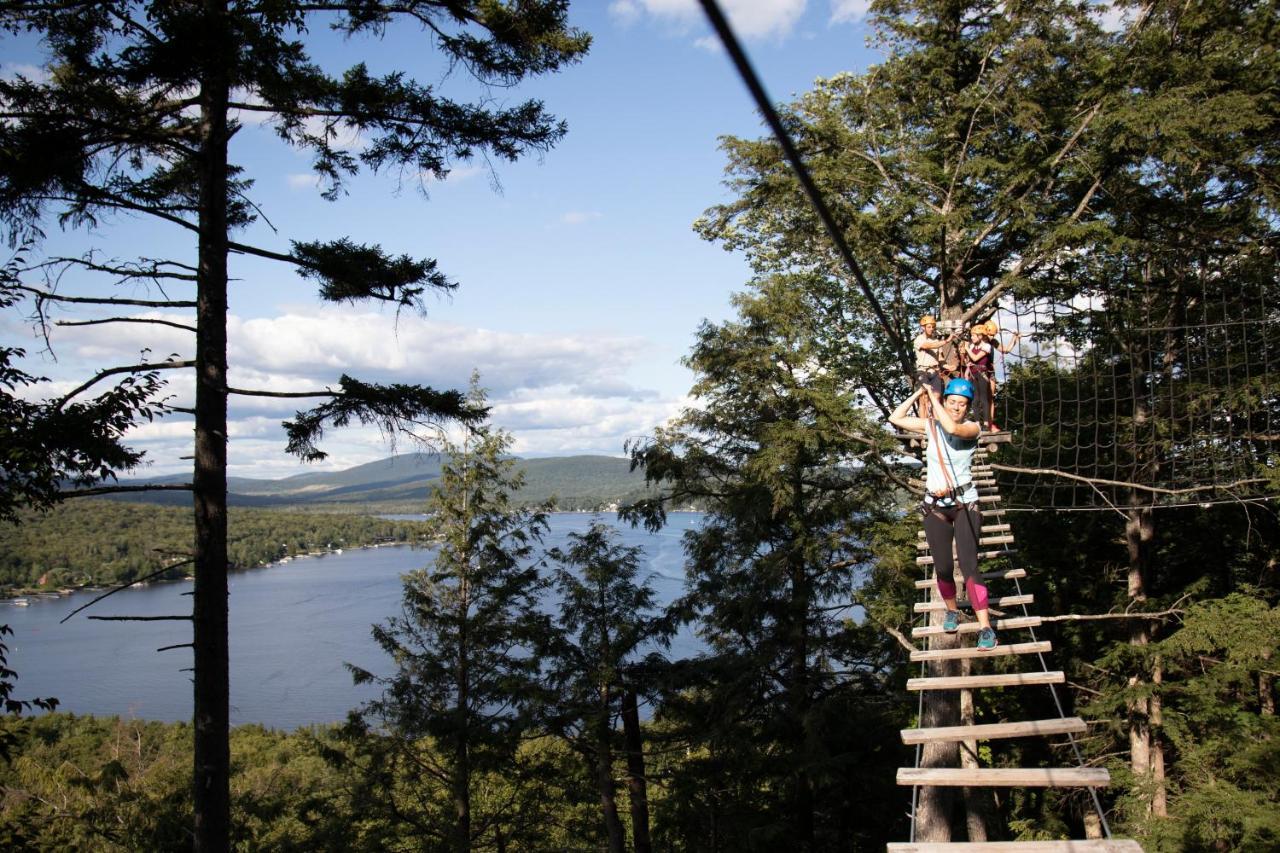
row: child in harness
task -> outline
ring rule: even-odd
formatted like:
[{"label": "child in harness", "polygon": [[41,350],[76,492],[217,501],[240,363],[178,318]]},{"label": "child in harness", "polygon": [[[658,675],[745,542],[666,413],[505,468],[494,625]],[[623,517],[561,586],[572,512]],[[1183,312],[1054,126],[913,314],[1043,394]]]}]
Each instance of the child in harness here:
[{"label": "child in harness", "polygon": [[[952,379],[947,385],[941,399],[934,389],[923,386],[896,408],[889,418],[890,423],[902,430],[926,436],[926,493],[921,506],[925,534],[934,562],[936,585],[947,609],[943,626],[948,633],[958,632],[960,619],[951,548],[954,542],[969,599],[980,627],[977,648],[985,650],[995,649],[999,642],[989,620],[987,590],[978,571],[977,550],[981,518],[978,506],[978,492],[971,475],[972,460],[982,431],[979,424],[967,419],[974,397],[973,385],[968,379]],[[910,408],[923,395],[927,395],[932,404],[928,419],[909,415]]]}]

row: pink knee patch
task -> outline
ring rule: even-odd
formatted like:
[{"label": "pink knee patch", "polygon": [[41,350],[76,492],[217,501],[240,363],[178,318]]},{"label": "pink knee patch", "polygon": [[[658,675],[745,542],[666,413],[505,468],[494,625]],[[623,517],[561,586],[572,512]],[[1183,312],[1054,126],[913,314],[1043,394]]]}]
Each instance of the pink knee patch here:
[{"label": "pink knee patch", "polygon": [[[973,578],[966,578],[965,584],[969,600],[975,610],[984,610],[988,609],[988,594],[987,587],[983,584],[978,582]],[[951,588],[955,590],[954,583]],[[941,581],[938,586],[941,588]]]}]

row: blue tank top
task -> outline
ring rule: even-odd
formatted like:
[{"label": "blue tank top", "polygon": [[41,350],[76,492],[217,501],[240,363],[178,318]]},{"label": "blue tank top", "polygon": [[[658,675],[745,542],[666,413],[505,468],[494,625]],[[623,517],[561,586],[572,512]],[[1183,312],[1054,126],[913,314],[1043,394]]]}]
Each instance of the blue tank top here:
[{"label": "blue tank top", "polygon": [[[947,474],[956,487],[967,485],[960,493],[960,502],[968,504],[978,501],[978,490],[972,479],[971,472],[972,460],[978,446],[978,439],[963,439],[950,434],[935,422],[927,422],[926,432],[927,440],[925,451],[926,457],[926,487],[930,493],[943,492],[949,488]],[[942,439],[940,443],[935,441],[935,434]],[[941,461],[938,450],[939,445],[941,449]],[[944,464],[947,470],[945,476],[943,470]]]}]

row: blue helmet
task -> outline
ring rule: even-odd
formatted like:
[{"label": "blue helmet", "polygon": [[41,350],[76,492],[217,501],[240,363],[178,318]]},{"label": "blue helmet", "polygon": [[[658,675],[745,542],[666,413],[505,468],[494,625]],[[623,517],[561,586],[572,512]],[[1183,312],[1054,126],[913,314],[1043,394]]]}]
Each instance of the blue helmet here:
[{"label": "blue helmet", "polygon": [[968,379],[956,378],[950,380],[945,388],[943,396],[959,395],[966,398],[971,402],[974,397],[974,391],[972,383]]}]

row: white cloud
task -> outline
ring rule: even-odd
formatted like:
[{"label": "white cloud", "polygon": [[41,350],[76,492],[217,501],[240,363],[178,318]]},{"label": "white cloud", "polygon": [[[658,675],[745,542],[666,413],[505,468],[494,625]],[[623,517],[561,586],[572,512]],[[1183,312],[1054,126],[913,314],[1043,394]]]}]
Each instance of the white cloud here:
[{"label": "white cloud", "polygon": [[30,64],[6,62],[0,65],[0,79],[8,81],[14,81],[21,77],[31,82],[39,84],[50,82],[51,75],[47,69]]},{"label": "white cloud", "polygon": [[287,182],[289,187],[294,190],[311,189],[315,189],[321,186],[322,180],[320,176],[314,173],[297,173],[287,175]]},{"label": "white cloud", "polygon": [[706,36],[694,40],[694,46],[704,50],[708,52],[717,54],[724,52],[724,46],[717,36]]},{"label": "white cloud", "polygon": [[570,225],[577,225],[596,220],[601,219],[603,214],[597,211],[570,211],[563,214],[560,219],[562,223]]},{"label": "white cloud", "polygon": [[[736,34],[744,39],[759,39],[771,37],[784,38],[790,34],[806,7],[806,0],[724,0],[722,7]],[[644,16],[683,32],[703,20],[703,13],[696,0],[618,0],[609,7],[613,17],[624,25],[631,25]],[[706,47],[707,39],[698,39],[697,45]]]},{"label": "white cloud", "polygon": [[871,0],[831,0],[831,23],[835,24],[844,23],[854,23],[866,17],[870,8]]},{"label": "white cloud", "polygon": [[[453,325],[411,316],[326,306],[289,310],[272,318],[229,317],[229,383],[232,387],[276,392],[319,391],[335,386],[343,372],[371,382],[422,384],[441,389],[464,388],[472,369],[478,369],[493,406],[493,424],[513,432],[516,452],[543,455],[585,452],[619,454],[626,439],[646,435],[677,412],[682,402],[629,381],[630,369],[652,352],[644,338],[599,334],[529,334]],[[127,336],[116,326],[57,328],[60,360],[56,386],[41,385],[42,398],[65,393],[99,368],[138,362],[138,349],[150,344],[155,362],[172,348],[190,358],[190,333],[163,326],[132,327]],[[283,453],[285,439],[280,423],[319,400],[232,395],[229,416],[233,475],[274,478],[305,470]],[[154,475],[188,470],[192,428],[189,416],[179,413],[133,429],[128,439],[153,462],[137,475]],[[390,455],[392,449],[376,429],[356,427],[328,431],[321,447],[332,455],[327,467],[344,468]],[[171,404],[190,407],[194,396],[194,374],[188,370],[163,371]],[[190,321],[180,315],[149,312],[146,317]],[[399,449],[406,452],[413,445],[402,441]]]}]

